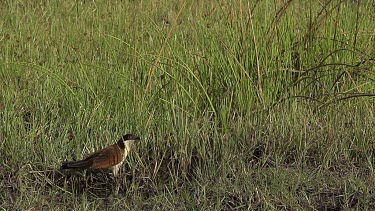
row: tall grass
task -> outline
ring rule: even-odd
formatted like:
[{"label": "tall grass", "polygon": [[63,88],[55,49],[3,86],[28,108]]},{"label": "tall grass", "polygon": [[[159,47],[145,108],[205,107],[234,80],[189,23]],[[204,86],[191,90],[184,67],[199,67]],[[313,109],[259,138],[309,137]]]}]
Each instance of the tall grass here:
[{"label": "tall grass", "polygon": [[[0,3],[0,148],[1,208],[6,209],[229,209],[374,209],[374,153],[375,149],[374,110],[374,66],[375,44],[374,6],[372,1],[313,1],[308,4],[303,1],[284,1],[178,1],[170,2],[148,1],[129,2],[115,1],[102,2],[84,1],[53,2],[23,1]],[[60,162],[67,159],[79,159],[88,153],[112,143],[120,136],[129,132],[140,135],[142,139],[124,167],[122,177],[115,180],[104,174],[82,172],[68,174],[59,170]]]}]

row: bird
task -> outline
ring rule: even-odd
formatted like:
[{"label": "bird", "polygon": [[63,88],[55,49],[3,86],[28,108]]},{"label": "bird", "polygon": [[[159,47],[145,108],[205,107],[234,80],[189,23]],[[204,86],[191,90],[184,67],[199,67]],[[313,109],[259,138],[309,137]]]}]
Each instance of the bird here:
[{"label": "bird", "polygon": [[130,151],[131,148],[135,141],[140,140],[138,136],[131,134],[126,134],[119,139],[116,143],[110,146],[95,152],[89,155],[85,158],[81,160],[75,161],[68,161],[62,162],[61,169],[112,169],[113,176],[117,177],[120,168],[125,159]]}]

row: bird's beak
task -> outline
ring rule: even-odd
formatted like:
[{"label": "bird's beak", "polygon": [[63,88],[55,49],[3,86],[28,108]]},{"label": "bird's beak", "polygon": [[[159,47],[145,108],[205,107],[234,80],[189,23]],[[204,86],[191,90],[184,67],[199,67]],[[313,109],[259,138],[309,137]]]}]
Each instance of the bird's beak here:
[{"label": "bird's beak", "polygon": [[133,136],[129,139],[134,140],[140,140],[140,137],[139,137],[135,135],[131,135]]}]

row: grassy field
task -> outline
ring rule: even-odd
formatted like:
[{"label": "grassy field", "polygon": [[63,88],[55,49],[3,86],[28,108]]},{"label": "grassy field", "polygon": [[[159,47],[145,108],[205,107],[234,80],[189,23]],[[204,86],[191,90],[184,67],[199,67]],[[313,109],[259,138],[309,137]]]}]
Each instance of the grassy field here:
[{"label": "grassy field", "polygon": [[[9,210],[211,210],[375,210],[375,5],[373,1],[336,0],[318,1],[287,0],[251,1],[87,1],[19,1],[0,1],[0,209]],[[134,133],[142,138],[121,170],[121,176],[116,179],[106,172],[66,172],[59,169],[62,161],[81,158],[93,151],[113,143],[125,133]]]}]

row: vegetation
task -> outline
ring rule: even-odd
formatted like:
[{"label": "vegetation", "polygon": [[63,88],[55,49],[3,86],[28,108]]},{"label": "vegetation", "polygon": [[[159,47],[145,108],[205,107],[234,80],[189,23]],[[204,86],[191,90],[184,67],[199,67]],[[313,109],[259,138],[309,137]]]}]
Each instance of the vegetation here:
[{"label": "vegetation", "polygon": [[[375,64],[375,6],[373,1],[335,0],[306,2],[297,0],[279,1],[21,1],[0,2],[0,208],[7,210],[58,210],[63,209],[86,210],[118,209],[205,210],[257,210],[302,209],[335,210],[348,209],[375,210],[375,100]],[[88,153],[113,143],[125,133],[134,133],[142,138],[123,167],[120,178],[114,178],[106,172],[65,172],[59,169],[61,162],[68,159],[79,159]]]}]

